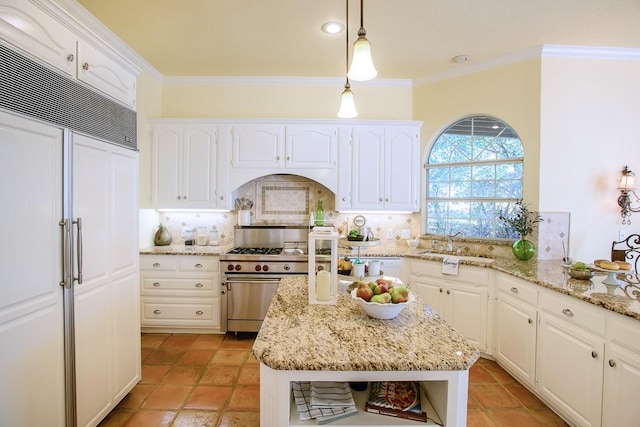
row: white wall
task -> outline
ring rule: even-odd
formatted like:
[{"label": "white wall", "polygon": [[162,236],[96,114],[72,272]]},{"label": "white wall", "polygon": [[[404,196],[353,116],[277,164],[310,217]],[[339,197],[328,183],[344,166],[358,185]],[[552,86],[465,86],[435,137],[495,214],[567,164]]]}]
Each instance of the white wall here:
[{"label": "white wall", "polygon": [[620,193],[615,189],[624,165],[640,173],[640,60],[543,57],[541,79],[539,207],[541,211],[571,211],[571,249],[573,258],[589,262],[596,258],[609,258],[612,240],[617,240],[619,230],[625,230],[628,234],[640,232],[640,213],[631,217],[633,225],[622,225],[617,199]]}]

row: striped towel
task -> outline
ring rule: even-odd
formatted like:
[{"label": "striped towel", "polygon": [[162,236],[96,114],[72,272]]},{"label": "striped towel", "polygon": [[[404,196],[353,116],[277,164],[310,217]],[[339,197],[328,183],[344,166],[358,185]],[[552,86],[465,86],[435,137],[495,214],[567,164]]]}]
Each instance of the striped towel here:
[{"label": "striped towel", "polygon": [[355,406],[350,387],[347,382],[311,382],[311,408],[323,408],[342,407]]},{"label": "striped towel", "polygon": [[318,424],[324,424],[356,414],[357,410],[354,406],[323,408],[315,408],[311,407],[311,382],[292,382],[292,390],[299,417],[301,421],[315,419]]}]

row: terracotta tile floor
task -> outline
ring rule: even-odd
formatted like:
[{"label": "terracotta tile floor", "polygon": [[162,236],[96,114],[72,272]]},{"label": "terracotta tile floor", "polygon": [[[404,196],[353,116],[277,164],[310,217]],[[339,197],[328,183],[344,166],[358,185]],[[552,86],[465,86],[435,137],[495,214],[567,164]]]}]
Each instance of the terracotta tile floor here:
[{"label": "terracotta tile floor", "polygon": [[[201,335],[195,334],[142,334],[142,380],[120,403],[98,427],[138,426],[143,427],[168,426],[259,427],[259,364],[250,352],[256,334]],[[470,369],[470,378],[468,408],[468,427],[481,426],[499,427],[566,426],[564,422],[524,387],[517,382],[493,361],[481,359]]]}]

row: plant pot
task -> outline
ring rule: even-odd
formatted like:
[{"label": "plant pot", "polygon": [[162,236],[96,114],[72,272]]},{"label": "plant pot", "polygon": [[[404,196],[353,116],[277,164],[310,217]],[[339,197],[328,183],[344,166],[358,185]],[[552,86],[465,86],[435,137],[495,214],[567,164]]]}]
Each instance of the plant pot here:
[{"label": "plant pot", "polygon": [[163,246],[170,245],[172,241],[172,238],[168,230],[162,225],[160,225],[157,230],[154,236],[154,244],[157,246]]},{"label": "plant pot", "polygon": [[534,244],[525,238],[521,238],[513,243],[512,247],[512,251],[515,257],[522,261],[526,261],[529,260],[535,256],[536,250]]}]

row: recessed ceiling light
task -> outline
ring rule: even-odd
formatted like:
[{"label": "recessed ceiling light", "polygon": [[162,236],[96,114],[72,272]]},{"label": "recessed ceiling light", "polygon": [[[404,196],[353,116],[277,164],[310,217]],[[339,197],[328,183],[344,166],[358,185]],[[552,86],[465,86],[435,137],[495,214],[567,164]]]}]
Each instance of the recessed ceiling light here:
[{"label": "recessed ceiling light", "polygon": [[452,62],[460,64],[469,61],[470,57],[467,55],[456,55],[458,56],[454,56],[451,60]]},{"label": "recessed ceiling light", "polygon": [[328,34],[336,34],[340,33],[344,30],[344,26],[342,23],[334,21],[330,21],[325,23],[321,26],[322,30],[322,31]]}]

